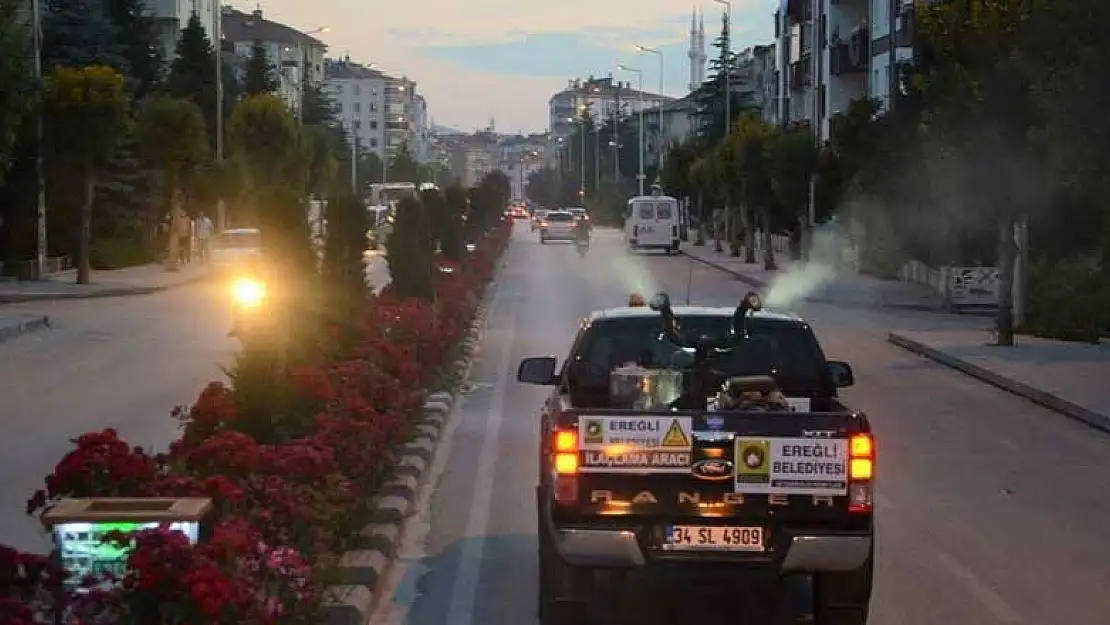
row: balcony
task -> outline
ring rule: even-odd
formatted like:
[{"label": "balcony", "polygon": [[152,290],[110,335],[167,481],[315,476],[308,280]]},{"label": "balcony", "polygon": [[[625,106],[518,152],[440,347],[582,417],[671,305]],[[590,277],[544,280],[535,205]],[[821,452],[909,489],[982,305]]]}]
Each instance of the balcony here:
[{"label": "balcony", "polygon": [[786,13],[787,19],[792,23],[805,22],[811,20],[811,0],[787,0]]},{"label": "balcony", "polygon": [[868,29],[857,29],[852,32],[847,41],[830,46],[830,71],[832,75],[847,75],[865,72],[869,69],[871,53],[870,48],[870,35]]},{"label": "balcony", "polygon": [[808,59],[795,62],[790,65],[787,76],[790,90],[799,90],[812,85],[811,77],[809,69],[810,64]]}]

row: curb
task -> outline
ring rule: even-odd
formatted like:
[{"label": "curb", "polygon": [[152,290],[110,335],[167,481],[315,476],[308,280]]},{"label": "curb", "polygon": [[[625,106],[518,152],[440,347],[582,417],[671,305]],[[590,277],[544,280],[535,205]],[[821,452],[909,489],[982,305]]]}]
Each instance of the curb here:
[{"label": "curb", "polygon": [[[415,436],[401,448],[393,479],[385,485],[375,504],[371,523],[360,532],[366,540],[363,549],[342,554],[339,561],[338,572],[341,584],[330,587],[327,592],[324,625],[366,625],[377,606],[379,583],[386,578],[400,543],[403,527],[413,509],[427,471],[432,465],[439,446],[440,438],[455,405],[460,391],[458,387],[449,391],[441,391],[429,395],[424,405],[424,418],[417,427]],[[449,368],[464,375],[476,354],[489,309],[489,302],[481,302],[472,323],[460,342],[461,355]]]},{"label": "curb", "polygon": [[741,273],[714,262],[705,259],[688,253],[680,249],[681,254],[690,259],[733,276],[739,281],[757,288],[763,288],[767,286],[767,283],[761,280]]},{"label": "curb", "polygon": [[170,285],[155,286],[116,287],[98,291],[67,293],[18,293],[0,294],[0,304],[45,301],[75,300],[112,298],[152,294],[199,283],[209,279],[207,274],[198,275]]},{"label": "curb", "polygon": [[0,343],[4,342],[22,334],[32,332],[50,327],[50,320],[48,316],[36,317],[19,322],[17,325],[4,327],[0,328]]},{"label": "curb", "polygon": [[1053,394],[1033,387],[1001,375],[898,334],[891,332],[888,336],[888,341],[897,346],[923,356],[1008,392],[1085,424],[1097,430],[1110,433],[1110,416],[1090,410]]}]

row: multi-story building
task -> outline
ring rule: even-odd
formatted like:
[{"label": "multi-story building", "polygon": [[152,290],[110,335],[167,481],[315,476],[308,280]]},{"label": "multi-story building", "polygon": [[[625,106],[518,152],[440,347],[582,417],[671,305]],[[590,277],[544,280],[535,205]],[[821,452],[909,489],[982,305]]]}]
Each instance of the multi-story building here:
[{"label": "multi-story building", "polygon": [[326,59],[324,64],[325,74],[323,90],[335,104],[336,117],[349,135],[356,138],[358,145],[376,154],[382,159],[385,155],[385,86],[389,78],[379,70],[350,61],[349,56],[338,60]]},{"label": "multi-story building", "polygon": [[415,159],[422,164],[428,164],[430,160],[429,147],[433,137],[430,129],[426,98],[419,94],[414,94],[414,100],[411,117],[413,140],[411,151]]},{"label": "multi-story building", "polygon": [[497,135],[490,130],[485,130],[469,135],[454,137],[450,160],[452,172],[462,185],[469,187],[477,185],[486,174],[499,168],[500,156]]},{"label": "multi-story building", "polygon": [[357,138],[360,145],[388,162],[404,145],[415,158],[427,163],[426,138],[427,103],[415,93],[415,83],[404,77],[398,78],[390,76],[374,68],[353,62],[347,57],[341,60],[326,60],[324,64],[325,71],[324,90],[336,104],[337,117],[347,131]]},{"label": "multi-story building", "polygon": [[899,88],[900,64],[912,62],[914,0],[839,0],[832,2],[817,0],[784,0],[782,7],[775,15],[775,29],[777,48],[777,87],[782,98],[775,108],[781,123],[809,120],[819,132],[822,142],[829,139],[831,131],[829,122],[837,114],[846,110],[852,101],[868,97],[878,100],[883,109],[891,106],[891,95]]},{"label": "multi-story building", "polygon": [[310,35],[279,23],[264,19],[261,8],[247,14],[225,5],[222,10],[222,47],[231,49],[239,60],[238,71],[242,73],[256,43],[261,44],[278,80],[278,93],[296,114],[300,113],[305,84],[320,85],[324,79],[324,58],[327,48],[326,44]]},{"label": "multi-story building", "polygon": [[548,161],[555,159],[557,146],[572,134],[574,125],[584,111],[594,118],[603,121],[618,116],[622,118],[638,113],[642,109],[647,110],[675,100],[666,96],[632,89],[629,82],[616,81],[610,76],[603,78],[590,77],[584,80],[569,80],[567,88],[553,95],[549,101],[549,132],[546,153]]},{"label": "multi-story building", "polygon": [[509,180],[513,199],[519,201],[526,199],[526,190],[528,177],[545,166],[544,152],[546,148],[547,138],[545,134],[503,136],[499,142],[499,168]]},{"label": "multi-story building", "polygon": [[220,13],[220,0],[143,0],[148,15],[153,18],[153,25],[165,58],[171,61],[175,56],[176,48],[181,36],[181,32],[187,25],[192,15],[196,12],[209,38],[215,44],[217,29],[216,21]]}]

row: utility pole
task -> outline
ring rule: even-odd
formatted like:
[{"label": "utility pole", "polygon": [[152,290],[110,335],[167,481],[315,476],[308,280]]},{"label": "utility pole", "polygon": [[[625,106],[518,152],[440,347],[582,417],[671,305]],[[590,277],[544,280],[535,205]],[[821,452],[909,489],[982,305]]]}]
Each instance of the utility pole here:
[{"label": "utility pole", "polygon": [[[223,166],[225,158],[224,117],[224,91],[222,61],[222,2],[217,2],[213,21],[216,88],[216,160],[220,168],[221,176],[223,176]],[[218,198],[217,211],[217,229],[222,232],[227,226],[226,205],[222,196]]]},{"label": "utility pole", "polygon": [[643,80],[643,71],[623,65],[619,65],[619,69],[636,74],[638,78],[638,84],[639,132],[639,150],[638,185],[638,195],[643,196],[645,191],[644,186],[645,181],[644,166],[645,134]]},{"label": "utility pole", "polygon": [[[37,136],[36,165],[37,194],[36,205],[37,238],[36,251],[36,266],[33,274],[36,280],[46,280],[47,239],[46,190],[44,171],[44,122],[43,113],[40,109],[36,116],[36,132]],[[41,9],[40,0],[32,0],[33,49],[35,73],[39,85],[43,82]]]}]

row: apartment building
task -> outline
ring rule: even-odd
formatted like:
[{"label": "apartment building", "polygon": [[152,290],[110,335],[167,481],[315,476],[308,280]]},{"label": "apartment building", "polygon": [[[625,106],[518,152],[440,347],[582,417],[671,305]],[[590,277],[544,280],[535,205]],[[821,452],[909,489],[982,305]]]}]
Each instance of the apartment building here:
[{"label": "apartment building", "polygon": [[779,122],[785,123],[809,120],[819,130],[822,141],[830,138],[830,118],[845,110],[853,100],[867,97],[876,98],[885,109],[891,105],[891,96],[899,87],[901,64],[913,61],[914,0],[782,0],[779,11],[775,13],[776,58],[777,70],[776,86],[782,98],[774,108]]},{"label": "apartment building", "polygon": [[451,138],[450,157],[450,167],[454,175],[463,186],[470,187],[476,186],[487,173],[498,170],[500,162],[499,139],[497,135],[488,129],[469,135],[459,135]]},{"label": "apartment building", "polygon": [[499,162],[498,167],[506,176],[509,180],[513,199],[519,201],[526,199],[526,190],[528,177],[533,173],[543,168],[546,164],[544,156],[547,142],[547,134],[534,134],[526,135],[520,134],[501,137],[498,143]]},{"label": "apartment building", "polygon": [[325,59],[323,89],[336,104],[337,117],[347,131],[357,138],[359,145],[389,161],[404,145],[419,162],[427,163],[427,104],[423,97],[415,94],[416,84],[404,77],[399,78],[390,76],[371,66],[352,62],[349,56],[339,60]]},{"label": "apartment building", "polygon": [[243,73],[255,43],[261,43],[278,81],[278,93],[294,112],[299,115],[303,101],[304,84],[319,85],[324,81],[324,58],[328,47],[322,41],[286,25],[265,19],[261,9],[246,13],[225,5],[222,9],[222,48],[233,53],[236,60],[235,66],[239,74]]},{"label": "apartment building", "polygon": [[616,115],[622,118],[637,114],[641,109],[648,110],[675,100],[663,95],[632,89],[629,82],[615,81],[610,75],[603,78],[589,77],[585,80],[576,79],[569,81],[567,88],[553,95],[549,100],[549,134],[545,152],[548,161],[553,162],[557,157],[558,144],[572,135],[575,122],[583,110],[588,111],[595,119],[608,120]]}]

